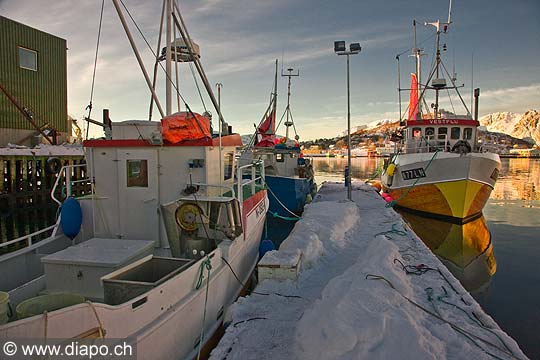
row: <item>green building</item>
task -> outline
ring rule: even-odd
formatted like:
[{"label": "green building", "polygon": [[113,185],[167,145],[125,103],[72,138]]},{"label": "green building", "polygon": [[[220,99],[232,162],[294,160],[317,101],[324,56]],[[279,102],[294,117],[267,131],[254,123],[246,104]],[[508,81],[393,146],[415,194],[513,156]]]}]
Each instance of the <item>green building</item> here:
[{"label": "green building", "polygon": [[[0,85],[19,103],[21,108],[25,108],[30,111],[37,126],[48,133],[55,129],[58,136],[58,143],[64,142],[71,133],[71,124],[68,120],[67,109],[67,51],[66,40],[0,16]],[[44,139],[40,139],[39,132],[16,107],[6,94],[0,91],[0,147],[9,143],[24,145],[31,145],[38,142],[49,143]]]}]

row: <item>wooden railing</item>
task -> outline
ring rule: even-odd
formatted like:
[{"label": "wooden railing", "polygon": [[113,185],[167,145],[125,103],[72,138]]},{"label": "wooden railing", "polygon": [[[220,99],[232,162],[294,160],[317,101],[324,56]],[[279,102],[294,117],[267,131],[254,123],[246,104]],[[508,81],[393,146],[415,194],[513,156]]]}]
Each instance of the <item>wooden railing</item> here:
[{"label": "wooden railing", "polygon": [[[0,155],[0,243],[11,242],[15,239],[32,235],[30,240],[12,243],[8,246],[3,246],[1,252],[12,251],[28,245],[28,241],[36,242],[50,235],[49,231],[39,232],[56,223],[58,206],[51,198],[51,191],[58,177],[58,184],[55,196],[58,200],[66,197],[66,179],[51,171],[48,165],[49,156],[12,156]],[[70,175],[72,184],[71,191],[73,196],[80,196],[91,193],[90,185],[84,181],[78,181],[88,178],[85,165],[72,168]],[[61,166],[84,164],[84,156],[58,156]]]}]

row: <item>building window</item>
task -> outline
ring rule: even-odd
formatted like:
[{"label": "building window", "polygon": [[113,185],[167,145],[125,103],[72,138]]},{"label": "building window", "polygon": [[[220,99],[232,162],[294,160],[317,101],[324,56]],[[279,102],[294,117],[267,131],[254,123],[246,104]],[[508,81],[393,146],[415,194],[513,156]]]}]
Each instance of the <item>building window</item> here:
[{"label": "building window", "polygon": [[147,160],[127,160],[126,164],[127,172],[127,187],[148,187],[148,175]]},{"label": "building window", "polygon": [[462,130],[458,127],[452,127],[451,130],[451,139],[455,140],[460,138],[460,130]]},{"label": "building window", "polygon": [[463,134],[463,139],[466,140],[471,140],[472,136],[472,128],[465,128]]},{"label": "building window", "polygon": [[22,68],[34,71],[37,71],[37,52],[33,50],[28,49],[21,47],[19,47],[19,66]]},{"label": "building window", "polygon": [[227,180],[232,178],[233,172],[233,165],[234,157],[233,153],[227,153],[225,154],[224,155],[224,180]]}]

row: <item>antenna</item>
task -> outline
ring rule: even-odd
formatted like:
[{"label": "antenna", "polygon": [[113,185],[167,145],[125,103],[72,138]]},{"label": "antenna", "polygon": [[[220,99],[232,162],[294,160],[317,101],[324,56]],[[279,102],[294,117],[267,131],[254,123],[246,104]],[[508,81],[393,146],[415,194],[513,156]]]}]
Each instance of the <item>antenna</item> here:
[{"label": "antenna", "polygon": [[473,109],[473,101],[474,83],[474,52],[473,50],[471,57],[471,109]]},{"label": "antenna", "polygon": [[[290,106],[291,84],[291,78],[294,77],[298,77],[299,75],[299,70],[297,69],[295,74],[293,67],[287,69],[288,74],[285,74],[282,69],[281,76],[284,77],[288,77],[288,86],[287,105],[285,111],[286,116],[286,120],[284,124],[286,127],[286,139],[290,138],[289,137],[289,127],[294,125],[292,114],[290,110]],[[295,129],[295,134],[296,134],[295,139],[298,140],[298,134],[297,136],[296,131]],[[289,117],[290,115],[290,119],[289,121]],[[283,62],[282,65],[283,67]]]}]

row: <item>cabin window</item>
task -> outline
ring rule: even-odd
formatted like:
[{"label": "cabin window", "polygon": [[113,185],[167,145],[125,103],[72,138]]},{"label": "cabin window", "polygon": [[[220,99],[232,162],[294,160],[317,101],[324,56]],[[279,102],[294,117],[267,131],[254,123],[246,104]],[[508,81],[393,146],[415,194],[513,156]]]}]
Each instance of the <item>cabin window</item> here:
[{"label": "cabin window", "polygon": [[459,127],[452,127],[451,130],[451,138],[452,140],[456,140],[460,138],[460,134],[461,130]]},{"label": "cabin window", "polygon": [[32,70],[33,71],[37,71],[37,52],[33,50],[27,49],[22,47],[18,47],[19,57],[19,66],[24,69]]},{"label": "cabin window", "polygon": [[227,180],[232,178],[234,157],[233,153],[227,153],[225,154],[224,155],[224,180]]},{"label": "cabin window", "polygon": [[283,154],[279,153],[277,154],[276,155],[276,161],[279,162],[284,162],[285,159],[284,158]]},{"label": "cabin window", "polygon": [[148,187],[148,167],[147,160],[126,160],[127,178],[127,187]]},{"label": "cabin window", "polygon": [[434,133],[434,128],[430,127],[427,127],[425,131],[425,133],[426,137],[434,135],[435,131]]},{"label": "cabin window", "polygon": [[442,127],[438,129],[438,139],[441,140],[445,140],[447,136],[447,130],[449,130],[445,127]]},{"label": "cabin window", "polygon": [[416,127],[414,128],[413,129],[413,137],[421,137],[422,134],[421,129],[421,128]]},{"label": "cabin window", "polygon": [[472,136],[472,128],[465,128],[463,132],[463,139],[466,140],[471,140]]}]

